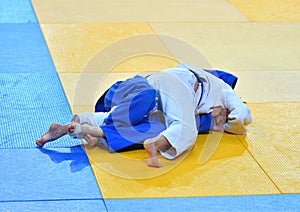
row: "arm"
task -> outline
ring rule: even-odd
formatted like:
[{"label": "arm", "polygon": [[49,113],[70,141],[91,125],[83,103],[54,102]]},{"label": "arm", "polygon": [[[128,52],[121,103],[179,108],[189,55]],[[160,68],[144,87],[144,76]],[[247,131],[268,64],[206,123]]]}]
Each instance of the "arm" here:
[{"label": "arm", "polygon": [[168,159],[172,159],[176,157],[191,147],[195,142],[198,132],[196,124],[195,116],[194,111],[195,111],[195,107],[193,103],[193,97],[191,93],[183,86],[176,84],[176,89],[172,88],[174,90],[167,92],[161,92],[162,109],[164,113],[166,122],[166,130],[161,133],[168,141],[171,146],[167,151],[161,150],[161,154]]},{"label": "arm", "polygon": [[222,86],[224,92],[225,98],[225,106],[229,111],[228,117],[228,121],[225,124],[225,131],[235,134],[246,134],[247,131],[245,126],[250,123],[251,123],[252,119],[252,117],[250,111],[247,107],[243,102],[228,85],[224,83]]}]

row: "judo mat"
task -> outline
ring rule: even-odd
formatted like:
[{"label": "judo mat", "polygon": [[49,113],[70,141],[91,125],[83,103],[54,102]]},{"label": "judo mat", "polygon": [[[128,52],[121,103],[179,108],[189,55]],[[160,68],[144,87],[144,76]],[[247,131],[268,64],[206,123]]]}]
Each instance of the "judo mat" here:
[{"label": "judo mat", "polygon": [[[171,161],[160,158],[160,162],[165,166],[160,169],[154,169],[146,167],[147,154],[141,150],[133,152],[110,154],[99,148],[95,148],[87,151],[88,156],[95,174],[104,198],[146,198],[206,196],[256,195],[267,194],[283,194],[296,193],[300,190],[299,183],[298,152],[299,150],[297,144],[299,138],[298,127],[299,117],[284,123],[279,124],[275,122],[281,122],[277,118],[267,117],[266,110],[270,110],[276,113],[281,113],[288,104],[250,104],[248,105],[253,112],[255,119],[253,124],[249,126],[249,132],[247,136],[238,135],[223,134],[220,143],[209,159],[205,164],[198,163],[205,144],[209,135],[199,135],[195,147],[185,155],[175,161]],[[291,111],[286,112],[295,117],[298,112],[300,105],[296,103],[291,105]],[[278,134],[275,139],[272,133],[275,130]]]},{"label": "judo mat", "polygon": [[[0,103],[1,109],[0,118],[0,123],[2,128],[0,136],[0,148],[31,148],[35,147],[35,139],[39,138],[47,129],[52,122],[56,121],[62,123],[67,123],[72,117],[70,108],[56,71],[46,45],[38,23],[34,22],[32,13],[28,18],[29,23],[5,23],[0,24],[1,36],[0,34],[1,43],[0,47],[1,55],[0,61],[1,65],[0,76],[0,93],[1,99]],[[63,138],[57,143],[49,144],[49,147],[62,147],[78,145],[80,141],[72,140]]]},{"label": "judo mat", "polygon": [[56,121],[64,123],[71,119],[71,110],[41,31],[32,8],[30,1],[0,1],[0,101],[0,127],[0,179],[0,211],[44,211],[73,210],[106,211],[104,204],[88,160],[79,140],[72,140],[68,138],[60,139],[56,142],[47,144],[47,149],[36,148],[35,140],[44,133],[52,122]]},{"label": "judo mat", "polygon": [[[114,211],[175,210],[198,211],[199,209],[217,211],[234,211],[273,210],[296,211],[299,207],[299,121],[300,94],[296,88],[299,81],[299,62],[297,55],[299,48],[299,15],[296,11],[300,4],[293,1],[278,2],[262,1],[200,1],[196,3],[191,1],[180,1],[175,5],[167,1],[151,4],[147,1],[134,2],[130,1],[114,2],[90,1],[20,1],[1,2],[0,13],[1,113],[0,150],[2,157],[0,164],[1,176],[0,211],[23,211],[28,208],[32,211],[70,210],[75,211]],[[164,166],[160,169],[153,169],[146,166],[146,153],[142,150],[114,154],[110,154],[100,148],[82,149],[79,140],[72,140],[66,137],[46,145],[43,149],[35,148],[35,141],[54,121],[66,123],[70,120],[72,112],[92,111],[91,98],[97,98],[99,93],[94,94],[95,71],[86,67],[89,62],[94,62],[91,68],[101,66],[110,68],[102,77],[100,93],[117,79],[126,78],[140,72],[150,72],[174,66],[179,62],[174,60],[180,56],[177,45],[166,38],[173,37],[200,50],[206,62],[215,68],[231,71],[239,77],[237,92],[247,104],[253,114],[253,123],[248,126],[248,136],[223,134],[220,141],[211,151],[206,162],[201,164],[201,157],[206,151],[209,135],[199,135],[194,148],[174,161],[158,158]],[[101,50],[129,37],[158,34],[162,54],[138,54],[123,58],[113,64],[105,63],[116,58]],[[132,50],[133,45],[114,49],[123,53]],[[91,60],[97,53],[107,60]]]}]

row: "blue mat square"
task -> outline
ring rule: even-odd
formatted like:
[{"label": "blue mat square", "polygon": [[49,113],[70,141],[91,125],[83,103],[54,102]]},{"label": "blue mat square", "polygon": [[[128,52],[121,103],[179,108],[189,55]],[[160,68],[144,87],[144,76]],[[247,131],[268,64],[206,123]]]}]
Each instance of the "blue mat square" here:
[{"label": "blue mat square", "polygon": [[[67,123],[71,120],[72,116],[69,105],[65,96],[63,89],[56,72],[47,72],[45,73],[30,73],[0,74],[0,127],[0,148],[32,148],[36,147],[35,140],[41,136],[49,127],[52,122]],[[71,139],[69,135],[57,140],[57,141],[45,144],[46,147],[68,147],[81,144],[81,141],[76,139]]]},{"label": "blue mat square", "polygon": [[38,24],[0,24],[0,73],[24,73],[43,72],[56,71],[54,66],[43,36]]},{"label": "blue mat square", "polygon": [[30,0],[3,0],[1,1],[0,2],[0,23],[37,23],[37,20],[34,13]]},{"label": "blue mat square", "polygon": [[[41,136],[49,127],[52,122],[66,123],[70,121],[72,115],[62,87],[38,24],[0,24],[0,28],[1,32],[0,37],[0,65],[0,105],[1,109],[0,116],[0,122],[1,126],[0,133],[0,148],[30,148],[35,147],[35,140]],[[47,147],[67,147],[80,144],[80,140],[74,140],[66,137],[47,145]]]},{"label": "blue mat square", "polygon": [[298,211],[300,207],[299,194],[294,194],[292,195],[270,195],[248,196],[218,196],[202,197],[180,198],[165,198],[141,199],[105,200],[106,206],[108,211],[120,211],[118,210],[135,212],[142,211],[189,211],[234,211],[238,212],[243,211],[250,211],[248,212],[257,211]]},{"label": "blue mat square", "polygon": [[103,200],[66,200],[64,201],[43,201],[21,202],[0,202],[0,211],[16,211],[20,212],[24,211],[33,212],[55,212],[60,211],[81,212],[85,212],[83,211],[92,212],[107,212],[107,211],[103,202]]},{"label": "blue mat square", "polygon": [[0,161],[0,174],[1,178],[0,185],[0,202],[19,201],[41,201],[64,200],[85,200],[92,199],[101,200],[102,197],[85,153],[81,146],[76,147],[53,149],[42,149],[38,148],[30,149],[0,149],[1,160]]}]

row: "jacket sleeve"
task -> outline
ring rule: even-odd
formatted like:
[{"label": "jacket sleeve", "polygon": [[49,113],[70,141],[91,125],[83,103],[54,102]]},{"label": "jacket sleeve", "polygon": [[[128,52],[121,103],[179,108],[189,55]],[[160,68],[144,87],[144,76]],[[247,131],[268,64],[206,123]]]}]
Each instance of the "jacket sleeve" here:
[{"label": "jacket sleeve", "polygon": [[247,132],[246,128],[245,126],[250,123],[252,122],[252,117],[250,111],[246,105],[243,102],[236,94],[230,86],[222,82],[222,86],[225,98],[225,106],[229,111],[228,120],[226,124],[225,122],[225,131],[235,134],[246,134]]}]

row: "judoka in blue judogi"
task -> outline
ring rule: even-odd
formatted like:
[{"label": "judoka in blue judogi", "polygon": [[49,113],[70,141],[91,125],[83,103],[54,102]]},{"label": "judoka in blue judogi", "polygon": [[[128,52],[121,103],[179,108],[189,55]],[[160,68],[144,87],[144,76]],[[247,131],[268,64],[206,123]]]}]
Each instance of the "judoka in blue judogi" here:
[{"label": "judoka in blue judogi", "polygon": [[99,99],[96,104],[94,113],[82,113],[74,115],[72,121],[64,126],[53,122],[50,128],[36,143],[42,147],[46,142],[54,140],[68,133],[72,137],[84,139],[91,146],[100,143],[104,144],[110,152],[121,151],[138,148],[145,147],[149,155],[148,166],[161,167],[156,158],[156,151],[159,150],[162,155],[169,159],[173,159],[194,145],[198,133],[204,133],[211,130],[224,131],[237,134],[246,134],[245,125],[251,122],[252,118],[249,110],[238,96],[233,92],[237,79],[234,75],[218,70],[204,70],[185,64],[180,64],[179,66],[161,71],[150,75],[146,77],[138,76],[114,83]]}]

